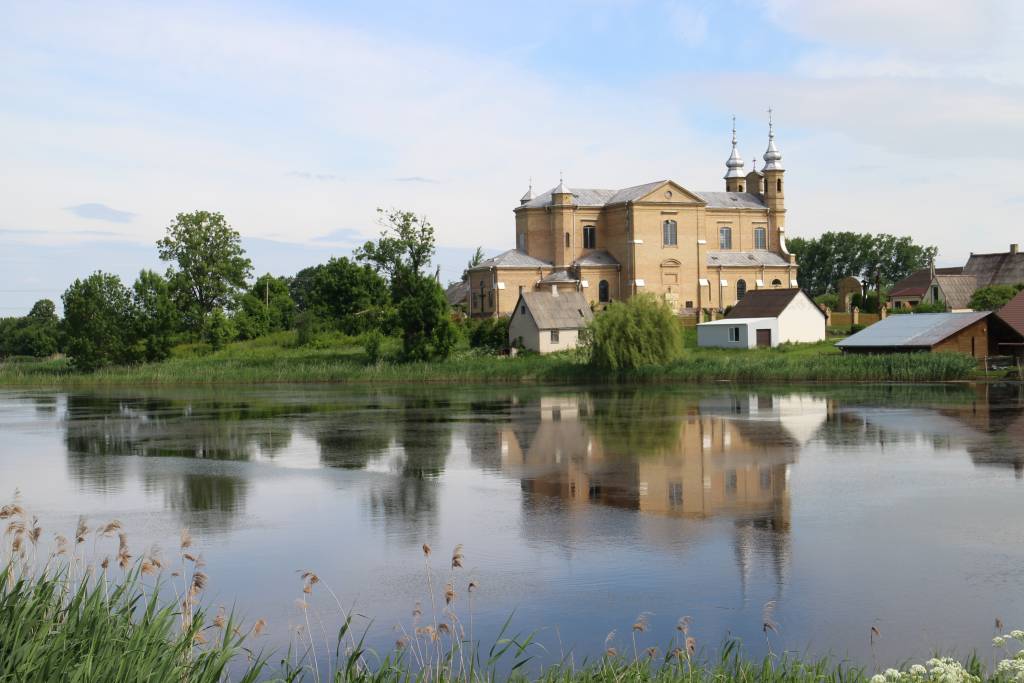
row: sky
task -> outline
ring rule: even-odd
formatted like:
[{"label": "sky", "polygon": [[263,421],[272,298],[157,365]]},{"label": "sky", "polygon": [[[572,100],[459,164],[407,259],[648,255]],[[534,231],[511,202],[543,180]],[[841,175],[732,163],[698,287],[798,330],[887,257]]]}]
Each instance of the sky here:
[{"label": "sky", "polygon": [[693,190],[723,190],[732,116],[736,115],[740,153],[748,164],[765,153],[769,106],[787,173],[787,228],[790,236],[813,236],[830,229],[894,233],[940,247],[939,265],[963,264],[970,252],[1004,251],[1020,238],[1024,195],[1024,3],[1009,1],[922,0],[744,0],[497,2],[167,2],[0,2],[0,316],[22,314],[40,297],[56,299],[71,281],[101,268],[130,280],[144,267],[162,269],[154,245],[176,213],[198,209],[221,211],[242,236],[257,271],[286,275],[350,250],[379,232],[376,208],[404,208],[427,216],[437,230],[442,281],[456,280],[475,246],[493,254],[514,246],[514,209],[531,179],[537,192],[552,188],[563,173],[568,186],[620,188],[668,177]]}]

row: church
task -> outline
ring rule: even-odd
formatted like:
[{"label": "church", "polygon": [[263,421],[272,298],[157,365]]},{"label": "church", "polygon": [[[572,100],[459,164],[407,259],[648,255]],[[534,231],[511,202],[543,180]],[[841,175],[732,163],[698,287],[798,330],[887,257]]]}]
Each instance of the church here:
[{"label": "church", "polygon": [[667,303],[677,314],[694,315],[701,311],[719,311],[734,304],[752,289],[797,287],[796,257],[787,251],[785,240],[785,174],[770,115],[764,167],[745,172],[744,161],[738,153],[734,118],[731,153],[726,163],[724,191],[694,191],[669,178],[617,190],[569,187],[562,179],[554,189],[535,195],[531,187],[514,210],[516,247],[469,269],[468,313],[477,318],[512,314],[521,293],[535,291],[579,291],[593,308],[642,293],[651,293]]}]

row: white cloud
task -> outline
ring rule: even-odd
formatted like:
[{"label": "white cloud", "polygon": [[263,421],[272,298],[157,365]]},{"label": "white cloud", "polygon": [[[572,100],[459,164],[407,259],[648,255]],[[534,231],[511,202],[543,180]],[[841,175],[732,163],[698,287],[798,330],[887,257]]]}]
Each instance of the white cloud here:
[{"label": "white cloud", "polygon": [[701,45],[707,37],[708,25],[708,19],[706,14],[689,2],[678,1],[671,4],[669,14],[671,25],[674,31],[681,41],[688,46],[693,47]]}]

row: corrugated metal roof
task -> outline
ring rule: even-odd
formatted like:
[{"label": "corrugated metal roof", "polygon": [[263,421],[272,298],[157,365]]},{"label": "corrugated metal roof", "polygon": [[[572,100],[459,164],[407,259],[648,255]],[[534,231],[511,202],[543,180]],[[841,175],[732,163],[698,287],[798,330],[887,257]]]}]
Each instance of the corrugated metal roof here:
[{"label": "corrugated metal roof", "polygon": [[[604,206],[619,191],[612,189],[580,188],[569,188],[573,196],[575,206],[596,207]],[[529,208],[538,208],[552,205],[552,195],[555,188],[542,193],[522,206]]]},{"label": "corrugated metal roof", "polygon": [[707,251],[707,266],[741,267],[756,266],[784,266],[789,264],[780,254],[766,250],[735,251]]},{"label": "corrugated metal roof", "polygon": [[487,269],[493,267],[526,267],[531,268],[546,267],[550,267],[551,264],[533,257],[517,249],[512,249],[484,261],[470,270]]},{"label": "corrugated metal roof", "polygon": [[586,267],[589,266],[617,266],[620,264],[609,252],[602,250],[592,251],[584,255],[575,261],[573,265]]},{"label": "corrugated metal roof", "polygon": [[[524,292],[521,296],[539,329],[579,329],[585,327],[593,318],[593,314],[584,296],[579,292],[561,292],[556,296],[545,290],[535,292]],[[513,315],[519,315],[518,307]]]},{"label": "corrugated metal roof", "polygon": [[968,313],[928,313],[894,314],[837,343],[839,348],[930,348],[969,326],[988,316],[990,312],[970,312]]},{"label": "corrugated metal roof", "polygon": [[764,209],[768,207],[760,196],[752,193],[709,191],[701,191],[695,193],[707,202],[707,208],[752,209]]}]

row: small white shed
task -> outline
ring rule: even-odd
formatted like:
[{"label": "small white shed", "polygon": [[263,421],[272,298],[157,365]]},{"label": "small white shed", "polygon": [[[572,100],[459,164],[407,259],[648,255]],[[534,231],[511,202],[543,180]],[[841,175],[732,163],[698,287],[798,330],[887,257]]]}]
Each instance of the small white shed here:
[{"label": "small white shed", "polygon": [[577,291],[564,292],[553,289],[548,291],[525,292],[521,294],[509,323],[509,343],[542,353],[558,351],[574,348],[578,345],[580,332],[593,318],[593,314],[583,294]]},{"label": "small white shed", "polygon": [[822,341],[826,338],[826,315],[808,295],[798,288],[758,290],[747,292],[743,299],[723,319],[698,325],[698,346],[705,347],[737,348],[776,347],[781,343],[792,342],[808,343]]}]

